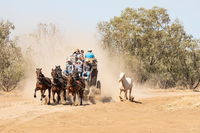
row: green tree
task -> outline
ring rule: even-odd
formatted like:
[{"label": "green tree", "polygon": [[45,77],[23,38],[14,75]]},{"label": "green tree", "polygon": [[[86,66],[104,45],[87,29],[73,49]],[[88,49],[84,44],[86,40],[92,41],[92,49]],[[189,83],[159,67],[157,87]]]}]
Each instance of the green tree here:
[{"label": "green tree", "polygon": [[14,28],[14,25],[8,21],[1,21],[0,24],[0,88],[4,90],[5,91],[9,91],[15,88],[17,84],[23,76],[23,59],[20,48],[16,46],[16,45],[15,41],[11,40],[10,37],[11,30],[15,29]]}]

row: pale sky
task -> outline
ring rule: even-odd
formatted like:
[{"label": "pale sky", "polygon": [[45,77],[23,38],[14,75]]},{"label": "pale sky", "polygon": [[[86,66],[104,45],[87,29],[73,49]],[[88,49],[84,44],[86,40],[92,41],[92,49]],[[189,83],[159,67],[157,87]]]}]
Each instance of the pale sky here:
[{"label": "pale sky", "polygon": [[137,8],[142,7],[147,8],[151,8],[155,6],[166,8],[172,19],[173,20],[179,18],[181,22],[185,27],[186,31],[191,34],[196,38],[200,38],[200,4],[200,0],[0,0],[0,19],[5,19],[9,20],[15,24],[16,28],[13,34],[16,35],[20,35],[25,33],[32,32],[36,27],[39,22],[49,23],[50,22],[55,23],[59,27],[65,32],[72,34],[78,32],[81,34],[87,34],[92,37],[96,31],[96,26],[98,22],[108,20],[115,16],[119,16],[121,11],[127,7]]}]

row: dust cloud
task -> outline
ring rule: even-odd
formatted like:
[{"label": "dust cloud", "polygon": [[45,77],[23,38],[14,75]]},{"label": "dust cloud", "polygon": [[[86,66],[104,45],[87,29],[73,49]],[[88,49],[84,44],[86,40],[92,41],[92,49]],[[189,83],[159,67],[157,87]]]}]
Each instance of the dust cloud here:
[{"label": "dust cloud", "polygon": [[27,65],[26,78],[22,82],[23,93],[25,97],[33,97],[33,93],[35,88],[36,79],[35,68],[42,68],[42,71],[46,77],[51,77],[50,73],[52,68],[56,65],[60,65],[63,71],[65,69],[65,65],[66,59],[72,54],[75,49],[83,49],[86,53],[87,49],[92,49],[98,61],[98,68],[99,72],[98,76],[98,80],[100,80],[102,88],[102,95],[107,97],[111,97],[115,100],[117,100],[117,95],[119,94],[118,85],[118,81],[117,83],[119,72],[119,64],[117,64],[117,58],[110,58],[106,51],[105,51],[100,47],[98,39],[94,36],[88,36],[86,32],[86,34],[66,35],[59,30],[54,24],[39,24],[36,30],[32,33],[22,35],[18,37],[18,44],[22,49],[24,55],[27,61]]}]

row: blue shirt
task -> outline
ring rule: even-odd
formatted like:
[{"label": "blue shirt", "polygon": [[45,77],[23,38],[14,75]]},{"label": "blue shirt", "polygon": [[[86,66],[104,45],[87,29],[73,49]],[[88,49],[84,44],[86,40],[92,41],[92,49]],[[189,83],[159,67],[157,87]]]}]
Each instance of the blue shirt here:
[{"label": "blue shirt", "polygon": [[85,58],[95,58],[94,54],[90,52],[89,52],[85,54]]}]

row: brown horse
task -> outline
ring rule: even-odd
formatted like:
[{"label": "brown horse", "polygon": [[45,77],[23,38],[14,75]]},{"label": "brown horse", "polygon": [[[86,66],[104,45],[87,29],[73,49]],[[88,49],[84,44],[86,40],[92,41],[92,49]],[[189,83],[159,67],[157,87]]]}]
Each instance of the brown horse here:
[{"label": "brown horse", "polygon": [[57,75],[56,69],[52,69],[51,75],[53,79],[51,90],[52,90],[53,99],[54,103],[56,102],[55,97],[55,93],[57,93],[57,103],[61,102],[60,101],[60,94],[62,90],[62,85],[60,81],[59,80],[58,73]]},{"label": "brown horse", "polygon": [[46,96],[44,95],[46,90],[48,89],[49,97],[48,105],[49,103],[50,105],[51,90],[51,82],[50,78],[46,77],[42,74],[42,68],[36,68],[36,73],[37,79],[35,91],[34,96],[36,99],[36,91],[39,90],[41,91],[41,100],[40,98],[41,102],[43,97],[44,98]]},{"label": "brown horse", "polygon": [[66,101],[67,97],[66,99],[66,78],[63,74],[62,76],[62,70],[60,66],[55,66],[55,71],[58,77],[58,81],[60,84],[62,88],[64,100]]},{"label": "brown horse", "polygon": [[75,78],[71,76],[73,75],[69,75],[68,77],[67,75],[67,87],[69,95],[71,93],[73,97],[73,103],[75,106],[76,96],[77,95],[78,95],[80,99],[80,105],[82,105],[83,97],[84,90],[85,86],[85,84],[82,80],[81,82],[82,79],[77,80],[73,79]]}]

